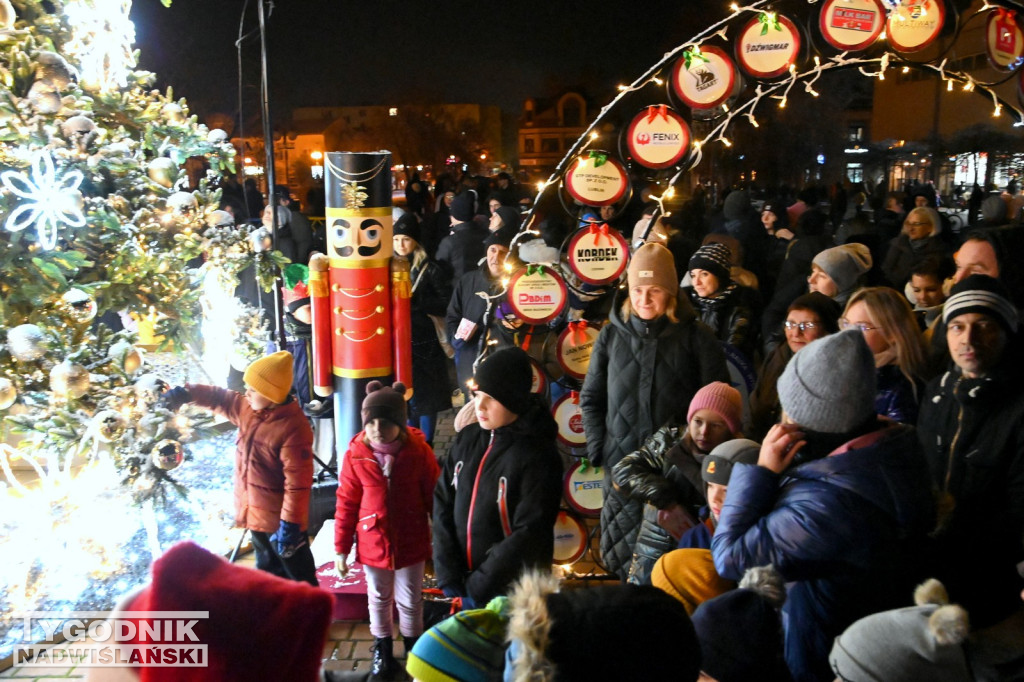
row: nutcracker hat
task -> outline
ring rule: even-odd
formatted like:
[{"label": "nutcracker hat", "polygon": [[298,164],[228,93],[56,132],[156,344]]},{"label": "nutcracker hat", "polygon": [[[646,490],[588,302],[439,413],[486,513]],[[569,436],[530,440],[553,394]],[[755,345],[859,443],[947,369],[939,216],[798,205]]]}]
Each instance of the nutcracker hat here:
[{"label": "nutcracker hat", "polygon": [[287,351],[279,351],[252,362],[246,369],[243,376],[244,383],[273,402],[280,404],[285,402],[292,388],[293,374],[293,355]]},{"label": "nutcracker hat", "polygon": [[[206,667],[185,667],[93,668],[89,679],[105,682],[136,680],[159,682],[186,680],[193,682],[247,682],[251,680],[315,680],[319,674],[323,646],[332,615],[333,603],[330,594],[316,587],[231,563],[191,542],[183,542],[174,546],[153,563],[150,583],[123,598],[111,617],[117,618],[119,612],[159,611],[207,612],[190,630],[198,641],[191,645],[207,645]],[[118,644],[146,646],[147,642],[137,640]]]}]

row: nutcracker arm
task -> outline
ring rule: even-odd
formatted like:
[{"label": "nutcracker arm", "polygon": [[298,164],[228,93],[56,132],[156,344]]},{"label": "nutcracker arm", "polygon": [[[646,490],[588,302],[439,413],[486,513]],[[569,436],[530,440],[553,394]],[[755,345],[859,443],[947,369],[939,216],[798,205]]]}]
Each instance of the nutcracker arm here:
[{"label": "nutcracker arm", "polygon": [[313,389],[316,395],[326,397],[333,393],[332,352],[332,320],[330,305],[329,258],[323,254],[314,254],[309,260],[309,287],[312,335],[312,352],[311,363],[313,370]]}]

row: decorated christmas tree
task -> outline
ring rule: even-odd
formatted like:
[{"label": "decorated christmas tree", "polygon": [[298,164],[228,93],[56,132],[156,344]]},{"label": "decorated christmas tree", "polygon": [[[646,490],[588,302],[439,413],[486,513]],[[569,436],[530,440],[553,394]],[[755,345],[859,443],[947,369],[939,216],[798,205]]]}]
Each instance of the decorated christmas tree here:
[{"label": "decorated christmas tree", "polygon": [[135,69],[134,29],[128,17],[131,0],[0,0],[0,339],[0,466],[10,480],[12,459],[28,460],[41,479],[70,478],[77,465],[101,458],[109,459],[138,502],[164,498],[170,486],[184,492],[171,473],[183,460],[183,444],[208,432],[209,417],[199,412],[170,413],[158,403],[165,383],[150,369],[140,344],[197,358],[204,351],[199,324],[215,290],[231,292],[239,271],[256,261],[256,272],[268,290],[282,259],[278,253],[252,249],[258,238],[218,209],[220,174],[234,171],[234,150],[225,131],[200,125],[183,100],[153,89],[154,74]]}]

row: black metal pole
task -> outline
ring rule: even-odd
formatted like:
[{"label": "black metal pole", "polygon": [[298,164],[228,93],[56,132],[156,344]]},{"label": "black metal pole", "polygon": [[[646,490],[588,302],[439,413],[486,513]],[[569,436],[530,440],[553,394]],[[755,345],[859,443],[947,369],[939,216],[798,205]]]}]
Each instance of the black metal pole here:
[{"label": "black metal pole", "polygon": [[[268,202],[271,207],[272,217],[271,227],[272,231],[272,249],[277,249],[278,222],[276,209],[278,204],[275,192],[275,176],[273,142],[273,133],[269,97],[267,36],[264,12],[264,0],[258,0],[258,13],[261,44],[261,109],[266,157],[265,163],[268,189]],[[283,282],[280,275],[276,281],[273,293],[274,303],[274,317],[279,349],[285,349],[285,336],[283,316],[283,306],[281,290]]]}]

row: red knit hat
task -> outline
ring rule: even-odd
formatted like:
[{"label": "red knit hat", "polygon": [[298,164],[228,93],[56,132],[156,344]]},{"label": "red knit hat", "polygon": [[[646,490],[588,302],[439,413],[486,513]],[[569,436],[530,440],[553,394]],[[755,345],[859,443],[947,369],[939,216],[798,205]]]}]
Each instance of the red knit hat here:
[{"label": "red knit hat", "polygon": [[738,390],[723,382],[712,382],[699,390],[692,399],[687,413],[687,422],[691,421],[696,412],[706,409],[712,411],[725,421],[732,434],[736,434],[740,430],[742,419],[742,399]]},{"label": "red knit hat", "polygon": [[191,542],[181,542],[153,563],[151,583],[122,605],[122,611],[208,611],[209,617],[200,619],[192,629],[200,644],[208,645],[208,667],[141,667],[133,670],[141,681],[238,682],[257,680],[279,680],[312,681],[318,679],[326,633],[330,622],[333,602],[329,594],[311,585],[274,576],[265,572],[232,564]]}]

